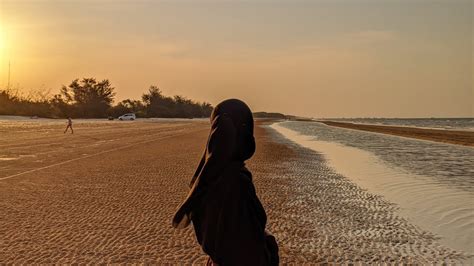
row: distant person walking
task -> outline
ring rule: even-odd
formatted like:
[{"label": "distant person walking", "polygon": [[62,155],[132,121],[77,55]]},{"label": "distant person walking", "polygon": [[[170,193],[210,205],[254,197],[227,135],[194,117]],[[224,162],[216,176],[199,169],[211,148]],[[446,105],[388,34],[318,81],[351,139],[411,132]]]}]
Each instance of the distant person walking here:
[{"label": "distant person walking", "polygon": [[74,133],[72,125],[72,120],[69,116],[67,119],[67,126],[64,132],[65,133],[67,132],[70,127],[71,130],[71,134],[72,134]]},{"label": "distant person walking", "polygon": [[251,173],[245,166],[245,162],[255,153],[255,140],[253,135],[254,123],[251,110],[243,101],[231,99],[222,102],[216,106],[211,115],[211,129],[205,152],[191,181],[191,189],[186,199],[177,210],[173,219],[173,228],[184,228],[192,222],[198,243],[209,257],[206,265],[225,265],[268,266],[278,265],[279,260],[277,243],[274,237],[265,230],[267,219],[265,211],[256,193]]}]

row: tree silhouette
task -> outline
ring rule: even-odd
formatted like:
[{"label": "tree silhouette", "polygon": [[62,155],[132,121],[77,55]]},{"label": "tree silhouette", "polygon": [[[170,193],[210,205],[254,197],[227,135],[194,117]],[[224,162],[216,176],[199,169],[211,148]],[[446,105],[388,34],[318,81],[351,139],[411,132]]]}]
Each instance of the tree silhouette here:
[{"label": "tree silhouette", "polygon": [[111,107],[115,94],[114,89],[107,79],[97,82],[95,78],[84,78],[81,80],[77,79],[73,80],[69,86],[63,86],[60,93],[63,102],[74,106],[74,113],[69,115],[76,117],[105,117],[109,108]]},{"label": "tree silhouette", "polygon": [[173,97],[164,96],[161,90],[156,86],[150,86],[148,92],[142,95],[142,99],[144,103],[146,116],[151,117],[172,117],[183,118],[204,117],[208,117],[212,111],[212,106],[208,103],[201,103],[195,102],[183,96],[177,95]]},{"label": "tree silhouette", "polygon": [[164,96],[161,90],[156,86],[151,85],[148,92],[142,95],[142,99],[145,104],[146,113],[148,117],[173,117],[174,102],[172,98]]},{"label": "tree silhouette", "polygon": [[22,115],[46,117],[50,117],[97,118],[109,116],[117,117],[126,113],[134,113],[139,117],[189,118],[200,117],[209,117],[213,109],[211,104],[204,102],[196,102],[180,95],[172,96],[174,97],[165,96],[157,86],[150,86],[147,92],[142,95],[142,100],[137,100],[127,99],[120,102],[113,106],[112,105],[115,94],[114,89],[107,79],[99,82],[94,78],[83,78],[82,80],[76,79],[72,81],[70,85],[61,87],[59,94],[50,96],[49,91],[39,90],[31,92],[26,96],[15,90],[0,90],[0,115]]}]

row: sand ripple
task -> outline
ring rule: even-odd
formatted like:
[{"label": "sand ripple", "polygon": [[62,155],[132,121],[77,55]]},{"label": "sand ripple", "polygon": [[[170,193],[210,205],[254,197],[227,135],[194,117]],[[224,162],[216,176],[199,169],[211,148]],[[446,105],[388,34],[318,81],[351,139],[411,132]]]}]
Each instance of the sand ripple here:
[{"label": "sand ripple", "polygon": [[[62,165],[0,181],[0,264],[11,263],[19,264],[72,263],[149,263],[157,264],[202,263],[207,259],[196,242],[191,228],[184,230],[172,229],[170,220],[176,207],[187,192],[187,185],[207,136],[208,125],[177,125],[170,129],[163,125],[144,125],[136,123],[127,130],[122,128],[122,141],[114,144],[105,143],[98,146],[90,146],[90,141],[82,141],[82,137],[70,136],[66,143],[75,143],[78,147],[69,151],[64,157],[60,150],[53,152],[56,161],[66,160],[74,155],[81,156],[82,152],[90,154],[122,145],[133,145],[129,148],[86,158]],[[154,138],[158,139],[153,142],[133,146],[135,142]],[[136,133],[144,126],[150,133],[146,137]],[[30,152],[41,151],[45,145],[31,148]],[[19,165],[9,164],[10,169],[20,169]],[[112,131],[101,128],[109,135],[114,135]],[[62,141],[59,138],[42,141]],[[175,137],[159,140],[168,136]]]},{"label": "sand ripple", "polygon": [[291,143],[279,134],[268,129],[271,132],[260,139],[259,152],[251,164],[256,179],[255,181],[269,217],[269,228],[276,236],[281,249],[281,262],[298,265],[304,263],[409,263],[422,264],[445,263],[462,263],[466,256],[460,252],[444,247],[438,243],[436,236],[420,229],[396,214],[397,207],[378,196],[373,195],[360,188],[349,180],[330,169],[319,154]]}]

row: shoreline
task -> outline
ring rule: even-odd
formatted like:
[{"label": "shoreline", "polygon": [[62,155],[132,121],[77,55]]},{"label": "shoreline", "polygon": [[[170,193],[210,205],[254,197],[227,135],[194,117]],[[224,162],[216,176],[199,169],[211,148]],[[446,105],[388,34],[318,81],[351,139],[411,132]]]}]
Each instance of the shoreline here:
[{"label": "shoreline", "polygon": [[452,130],[436,129],[420,128],[404,126],[371,125],[369,124],[357,124],[346,122],[342,122],[318,120],[317,122],[330,126],[350,129],[359,130],[392,135],[411,138],[426,140],[445,143],[467,146],[474,147],[474,132],[466,131]]},{"label": "shoreline", "polygon": [[251,169],[256,177],[255,182],[268,216],[269,230],[274,233],[280,245],[282,263],[297,264],[307,263],[366,264],[435,264],[440,263],[455,264],[465,262],[468,255],[444,246],[437,240],[437,236],[416,226],[398,214],[399,207],[381,196],[373,194],[355,184],[348,178],[334,171],[322,154],[301,146],[288,139],[275,130],[264,125],[257,128],[257,132],[260,136],[260,143],[256,149],[261,151],[250,165],[260,166]]}]

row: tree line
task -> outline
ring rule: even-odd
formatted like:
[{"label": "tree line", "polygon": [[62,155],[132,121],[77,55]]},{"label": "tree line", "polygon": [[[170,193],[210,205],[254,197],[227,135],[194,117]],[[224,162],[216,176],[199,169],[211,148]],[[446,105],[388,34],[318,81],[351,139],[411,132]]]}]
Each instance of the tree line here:
[{"label": "tree line", "polygon": [[134,113],[139,117],[189,118],[205,117],[209,117],[213,109],[212,105],[206,102],[197,102],[182,96],[177,95],[172,97],[166,96],[163,93],[157,86],[150,86],[147,92],[142,95],[141,100],[126,99],[114,105],[115,93],[115,89],[107,79],[98,82],[95,78],[74,79],[68,86],[62,86],[60,93],[54,95],[50,97],[45,92],[37,91],[36,95],[23,96],[17,91],[9,89],[0,90],[0,115],[10,115],[35,116],[49,118],[63,118],[67,117],[76,118],[94,118],[117,117],[125,113]]}]

